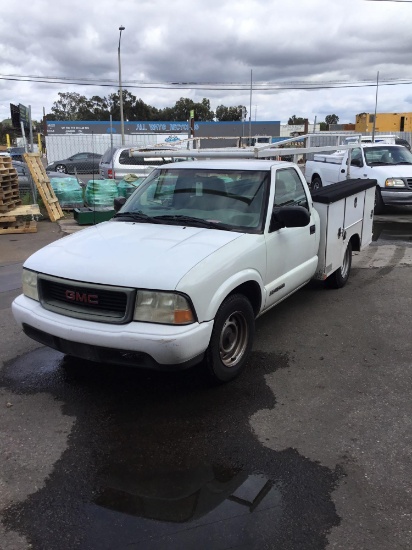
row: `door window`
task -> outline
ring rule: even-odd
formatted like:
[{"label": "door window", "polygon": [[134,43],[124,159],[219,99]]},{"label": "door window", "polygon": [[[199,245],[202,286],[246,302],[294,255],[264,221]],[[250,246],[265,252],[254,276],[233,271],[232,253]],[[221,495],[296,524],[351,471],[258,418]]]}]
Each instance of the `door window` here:
[{"label": "door window", "polygon": [[351,165],[361,167],[363,166],[363,161],[361,148],[355,148],[352,150],[351,157]]},{"label": "door window", "polygon": [[289,168],[276,171],[275,189],[274,208],[275,208],[287,205],[294,206],[301,206],[309,210],[308,202],[306,193],[301,180],[298,174],[294,168]]}]

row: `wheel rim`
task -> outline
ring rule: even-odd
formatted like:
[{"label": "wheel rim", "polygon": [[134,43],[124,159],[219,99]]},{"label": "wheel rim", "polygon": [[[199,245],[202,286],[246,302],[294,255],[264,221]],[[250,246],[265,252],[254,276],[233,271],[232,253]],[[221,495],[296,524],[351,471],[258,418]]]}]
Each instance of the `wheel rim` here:
[{"label": "wheel rim", "polygon": [[221,361],[225,366],[230,367],[237,365],[244,355],[248,341],[248,326],[245,317],[242,312],[238,311],[231,314],[227,319],[223,326],[220,337],[219,350]]},{"label": "wheel rim", "polygon": [[61,173],[65,173],[66,171],[64,166],[63,165],[60,165],[56,166],[56,171]]},{"label": "wheel rim", "polygon": [[344,280],[347,276],[348,276],[350,264],[350,254],[349,247],[346,248],[346,249],[341,268],[341,275]]},{"label": "wheel rim", "polygon": [[320,184],[319,179],[318,181],[317,179],[313,181],[312,185],[312,189],[314,190],[318,190],[320,188]]}]

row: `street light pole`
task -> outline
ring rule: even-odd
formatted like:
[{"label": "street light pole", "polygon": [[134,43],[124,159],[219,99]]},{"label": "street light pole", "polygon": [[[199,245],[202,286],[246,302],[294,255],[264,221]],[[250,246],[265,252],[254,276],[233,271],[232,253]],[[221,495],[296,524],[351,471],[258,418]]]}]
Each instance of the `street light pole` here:
[{"label": "street light pole", "polygon": [[124,128],[123,102],[122,88],[121,73],[121,59],[120,54],[121,36],[122,32],[126,28],[123,26],[119,26],[120,35],[119,33],[118,56],[119,79],[119,95],[120,109],[121,131],[121,143],[123,147],[125,145]]}]

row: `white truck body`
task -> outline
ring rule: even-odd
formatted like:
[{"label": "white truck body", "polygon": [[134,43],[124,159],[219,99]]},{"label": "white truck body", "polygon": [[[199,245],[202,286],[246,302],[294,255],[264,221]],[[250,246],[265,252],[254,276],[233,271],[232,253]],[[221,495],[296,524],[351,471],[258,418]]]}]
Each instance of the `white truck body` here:
[{"label": "white truck body", "polygon": [[319,191],[313,198],[298,166],[292,163],[264,160],[204,161],[166,164],[155,170],[127,201],[115,218],[58,240],[33,254],[23,265],[23,293],[13,301],[13,314],[28,336],[63,353],[96,361],[164,369],[184,368],[204,360],[214,380],[226,381],[236,376],[244,366],[253,342],[254,320],[314,278],[331,280],[338,287],[345,285],[350,269],[351,250],[363,250],[371,241],[375,181],[354,182]]},{"label": "white truck body", "polygon": [[313,188],[317,188],[348,179],[373,179],[377,180],[376,201],[376,213],[382,212],[385,206],[396,205],[412,205],[412,155],[406,147],[382,143],[372,143],[368,144],[361,144],[357,147],[332,154],[314,154],[314,160],[307,160],[305,167],[305,177],[308,184]]}]

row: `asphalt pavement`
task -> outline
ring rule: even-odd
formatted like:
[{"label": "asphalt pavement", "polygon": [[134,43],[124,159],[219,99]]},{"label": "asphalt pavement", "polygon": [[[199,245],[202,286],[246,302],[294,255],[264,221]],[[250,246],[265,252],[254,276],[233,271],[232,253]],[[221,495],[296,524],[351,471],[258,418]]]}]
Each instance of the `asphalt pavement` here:
[{"label": "asphalt pavement", "polygon": [[65,357],[28,339],[14,323],[9,305],[20,290],[19,277],[22,263],[33,251],[82,227],[41,221],[35,234],[0,236],[0,365],[0,550],[109,549],[221,549],[320,550],[326,548],[346,550],[398,550],[412,548],[411,520],[412,496],[410,477],[412,452],[411,421],[412,360],[411,317],[412,218],[407,208],[375,219],[373,242],[365,252],[355,254],[350,281],[342,290],[329,290],[319,283],[311,283],[257,321],[255,346],[247,368],[237,380],[218,388],[209,386],[198,368],[181,373],[168,374],[97,365]]}]

